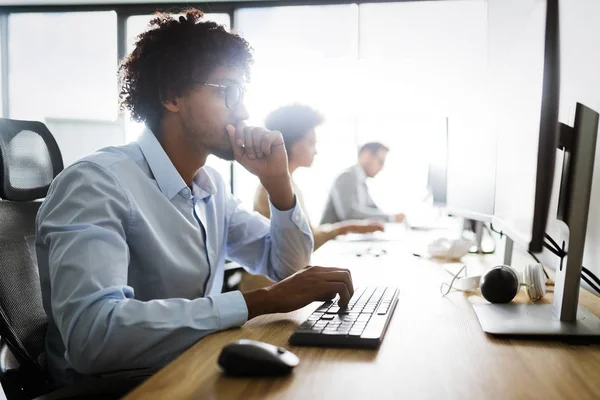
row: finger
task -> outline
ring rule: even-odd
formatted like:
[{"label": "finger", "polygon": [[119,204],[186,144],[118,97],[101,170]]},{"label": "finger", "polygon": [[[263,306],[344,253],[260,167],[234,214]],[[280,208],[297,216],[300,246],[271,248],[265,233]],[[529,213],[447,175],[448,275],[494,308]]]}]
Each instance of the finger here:
[{"label": "finger", "polygon": [[339,294],[340,296],[338,303],[341,307],[347,306],[352,296],[347,287],[344,283],[336,282],[328,282],[323,288],[325,294],[329,293],[330,294]]},{"label": "finger", "polygon": [[226,125],[226,129],[234,155],[235,160],[239,161],[241,159],[242,155],[242,147],[236,143],[236,128],[231,124]]},{"label": "finger", "polygon": [[347,270],[340,270],[338,271],[324,272],[319,275],[320,278],[326,281],[331,282],[338,282],[342,283],[346,286],[351,296],[354,292],[352,278],[350,272]]},{"label": "finger", "polygon": [[242,121],[236,125],[235,139],[236,143],[240,148],[244,148],[244,129],[246,128],[246,124]]},{"label": "finger", "polygon": [[334,293],[328,293],[324,295],[316,298],[316,301],[329,301],[333,300],[336,296],[338,294]]},{"label": "finger", "polygon": [[257,128],[251,127],[245,127],[244,132],[244,137],[245,153],[249,159],[253,160],[256,159],[256,156],[254,148],[253,137],[253,131]]},{"label": "finger", "polygon": [[263,158],[264,154],[262,150],[261,143],[263,137],[267,136],[268,132],[266,129],[260,128],[255,128],[252,133],[253,147],[255,151],[257,158]]},{"label": "finger", "polygon": [[309,269],[314,273],[322,273],[337,272],[335,271],[340,272],[340,271],[350,273],[350,272],[347,268],[331,267],[326,267],[322,266],[312,265],[313,266],[308,266],[304,269]]},{"label": "finger", "polygon": [[267,157],[271,155],[272,147],[274,143],[278,140],[278,136],[282,135],[278,132],[269,132],[261,138],[260,146],[261,150]]}]

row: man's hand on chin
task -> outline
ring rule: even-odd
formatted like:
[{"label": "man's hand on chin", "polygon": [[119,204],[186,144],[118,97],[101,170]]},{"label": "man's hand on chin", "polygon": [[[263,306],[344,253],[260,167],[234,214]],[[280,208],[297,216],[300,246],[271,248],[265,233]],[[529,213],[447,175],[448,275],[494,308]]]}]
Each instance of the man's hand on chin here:
[{"label": "man's hand on chin", "polygon": [[269,194],[272,203],[278,210],[288,210],[294,207],[295,199],[289,175],[287,155],[283,139],[281,133],[277,131],[270,131],[264,128],[247,126],[242,121],[234,127],[231,123],[226,127],[234,154],[235,160],[250,172],[259,178],[262,184]]}]

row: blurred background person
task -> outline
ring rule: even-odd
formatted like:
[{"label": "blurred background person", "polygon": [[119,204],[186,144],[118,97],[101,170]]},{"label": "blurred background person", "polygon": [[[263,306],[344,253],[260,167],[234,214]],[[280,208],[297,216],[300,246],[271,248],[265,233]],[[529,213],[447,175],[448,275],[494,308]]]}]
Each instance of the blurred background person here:
[{"label": "blurred background person", "polygon": [[363,145],[359,150],[358,163],[347,169],[340,175],[336,179],[331,187],[325,210],[321,220],[321,224],[334,224],[349,220],[374,219],[385,222],[402,222],[406,216],[402,213],[390,215],[381,210],[375,203],[369,193],[367,182],[367,178],[374,178],[384,167],[389,148],[380,142],[370,142]]}]

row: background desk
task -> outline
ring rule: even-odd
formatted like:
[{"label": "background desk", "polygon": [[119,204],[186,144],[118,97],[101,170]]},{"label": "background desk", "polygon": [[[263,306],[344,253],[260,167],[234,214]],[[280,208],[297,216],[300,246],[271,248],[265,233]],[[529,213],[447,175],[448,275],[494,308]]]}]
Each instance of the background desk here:
[{"label": "background desk", "polygon": [[[367,243],[332,241],[315,253],[314,264],[350,267],[356,287],[365,283],[398,285],[400,290],[399,302],[380,350],[366,350],[296,347],[291,346],[286,342],[294,330],[319,304],[315,303],[293,313],[262,316],[251,320],[241,328],[217,333],[203,339],[128,396],[129,400],[154,398],[167,399],[275,398],[296,399],[353,399],[357,398],[422,399],[600,399],[600,345],[571,345],[554,341],[511,340],[487,336],[481,329],[471,304],[485,301],[477,295],[454,292],[444,298],[440,294],[440,283],[449,280],[449,274],[434,262],[413,256],[405,242],[387,242]],[[288,348],[300,357],[301,363],[290,376],[282,378],[240,379],[224,377],[217,364],[217,359],[223,345],[241,338],[259,340]],[[501,251],[495,256],[468,256],[464,259],[468,264],[484,268],[494,265],[501,256]],[[600,300],[583,290],[579,302],[600,317]],[[384,248],[388,253],[377,257],[371,255],[355,256],[368,247],[376,250]],[[522,292],[516,301],[525,303],[526,297]],[[551,292],[544,301],[552,302]]]}]

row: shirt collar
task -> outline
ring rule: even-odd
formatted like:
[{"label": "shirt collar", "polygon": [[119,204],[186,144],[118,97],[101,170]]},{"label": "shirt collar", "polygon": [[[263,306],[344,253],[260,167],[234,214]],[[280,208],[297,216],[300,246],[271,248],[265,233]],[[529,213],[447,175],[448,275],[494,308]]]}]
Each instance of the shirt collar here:
[{"label": "shirt collar", "polygon": [[365,172],[360,164],[358,164],[355,166],[357,173],[357,177],[360,182],[362,182],[366,181],[367,177],[366,173]]},{"label": "shirt collar", "polygon": [[193,182],[194,196],[199,199],[203,199],[216,194],[217,190],[216,186],[213,180],[204,167],[198,171],[194,177]]},{"label": "shirt collar", "polygon": [[[150,129],[145,128],[141,136],[138,140],[138,144],[162,193],[170,200],[171,200],[187,186],[160,143]],[[194,197],[203,198],[216,194],[216,185],[204,168],[201,168],[193,178]]]},{"label": "shirt collar", "polygon": [[179,173],[176,169],[156,137],[149,128],[145,128],[141,136],[138,140],[138,144],[162,193],[171,201],[182,189],[187,188],[187,186]]}]

